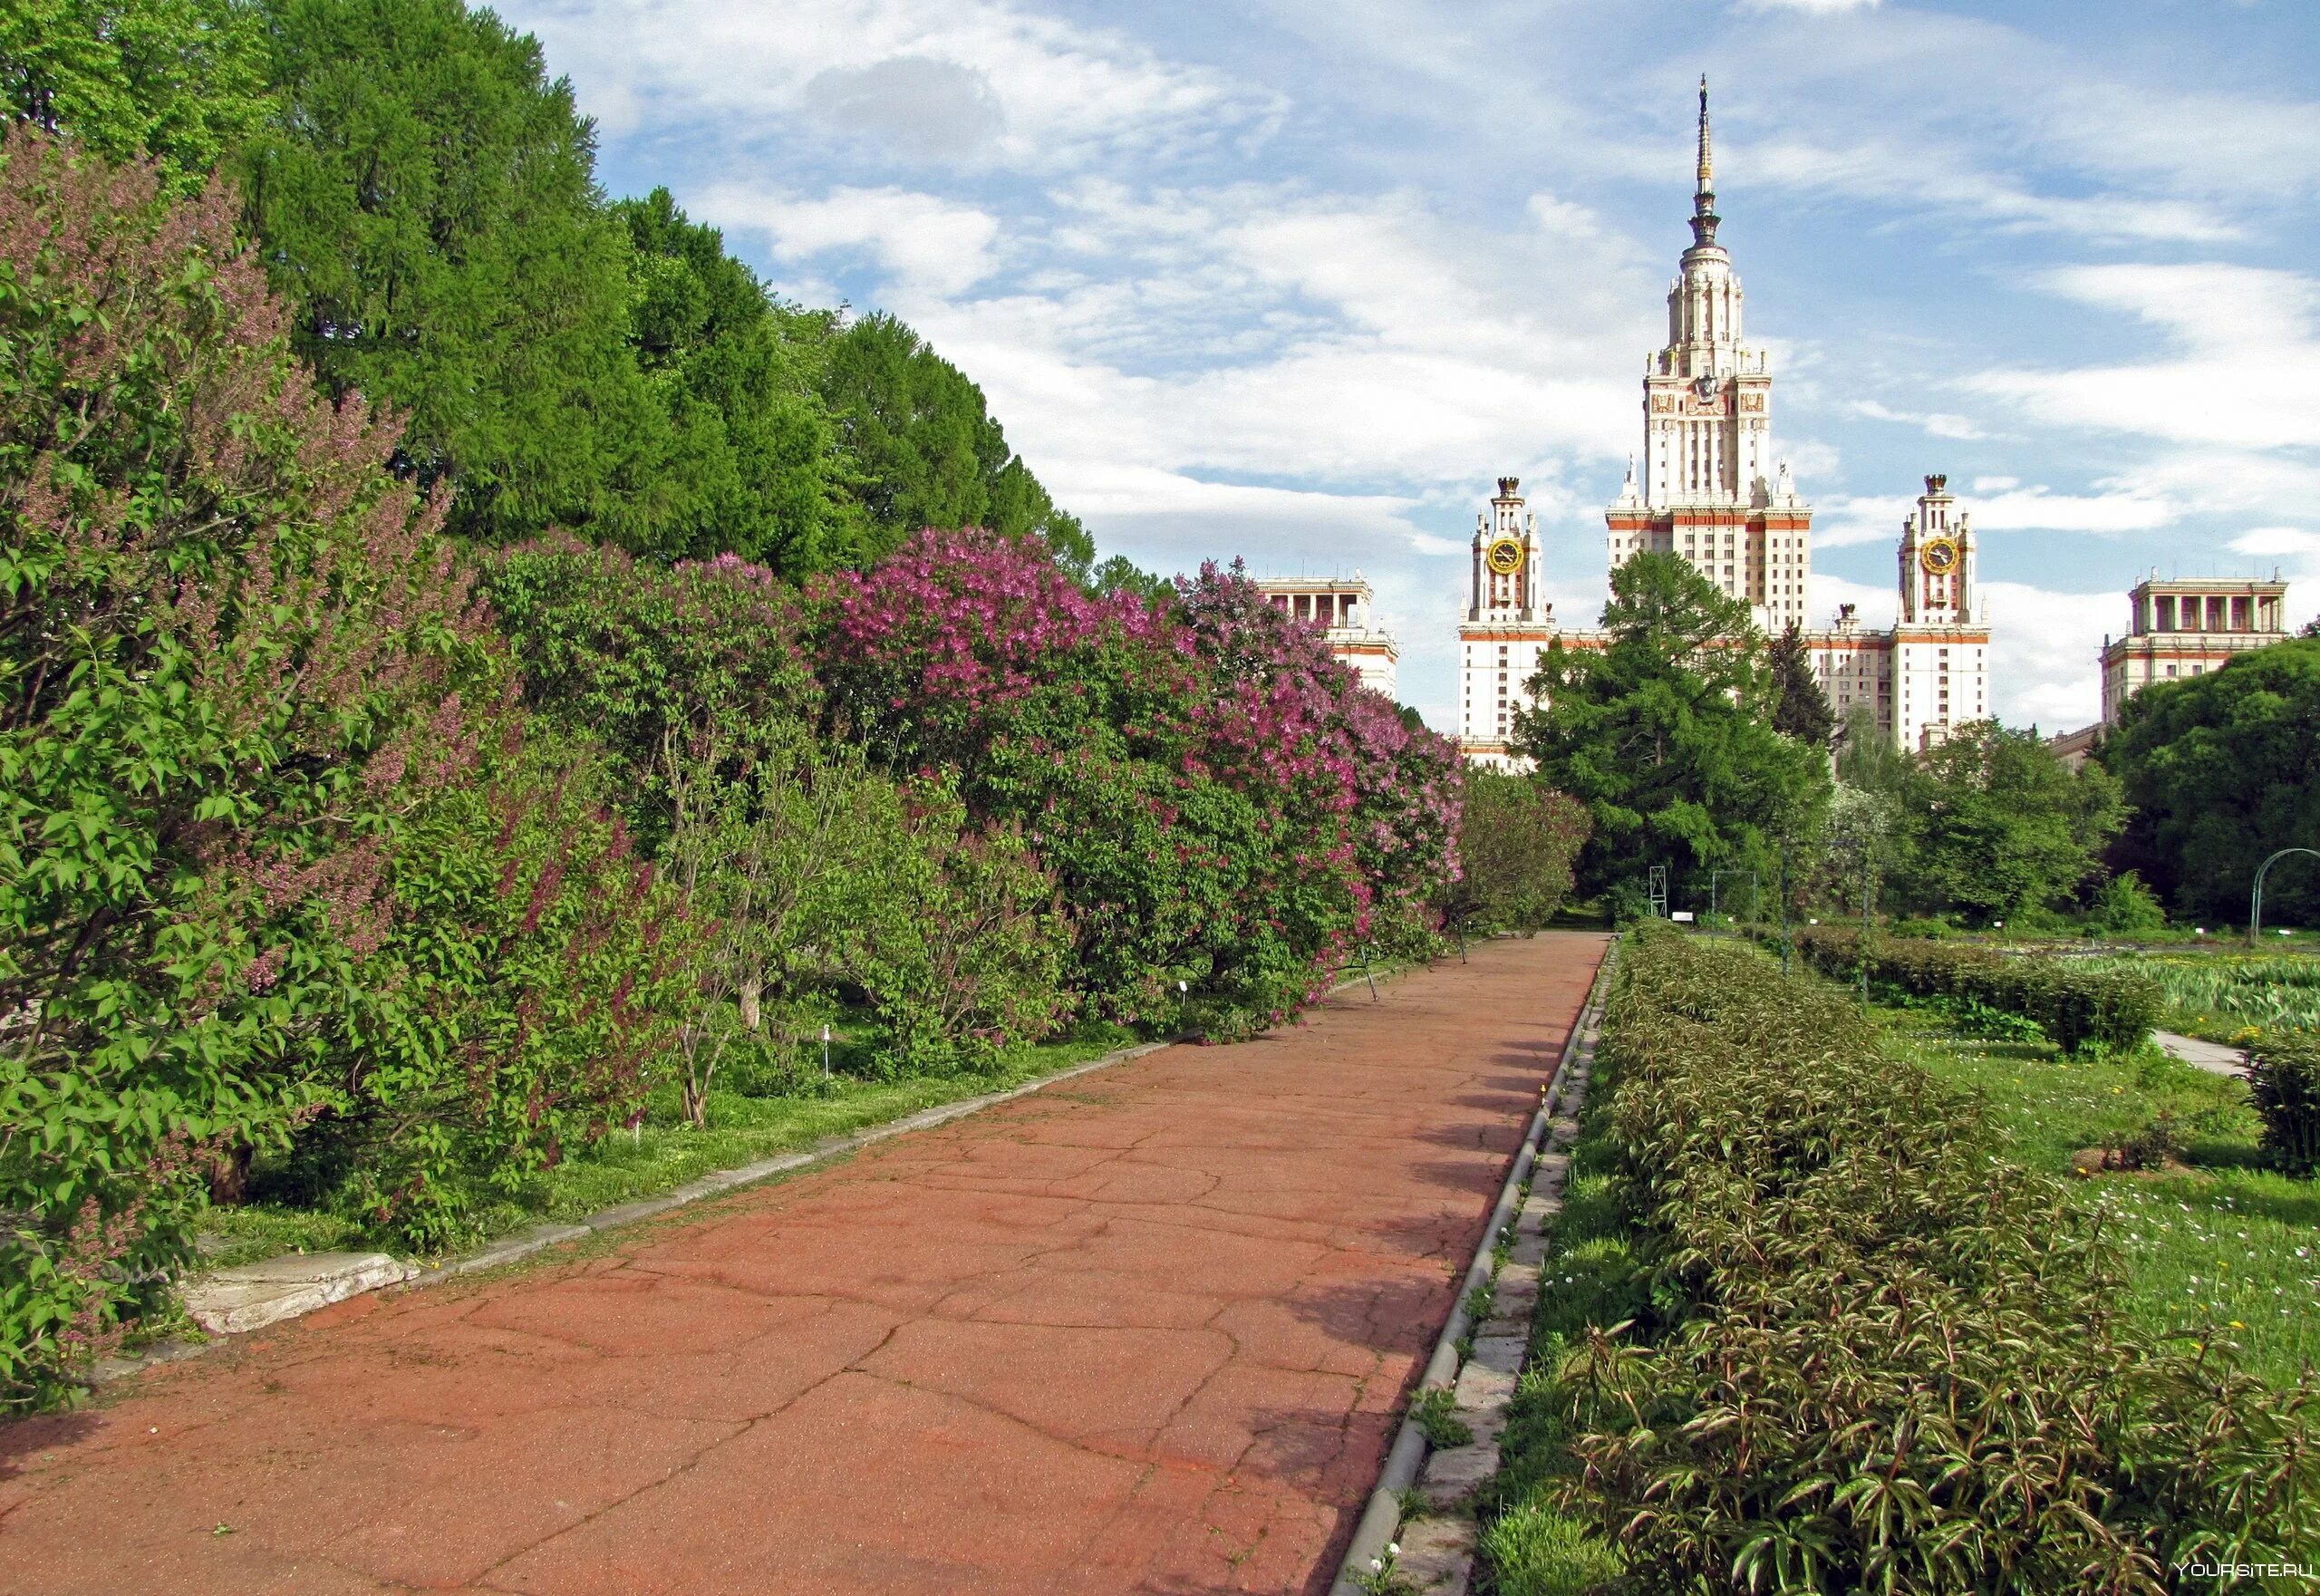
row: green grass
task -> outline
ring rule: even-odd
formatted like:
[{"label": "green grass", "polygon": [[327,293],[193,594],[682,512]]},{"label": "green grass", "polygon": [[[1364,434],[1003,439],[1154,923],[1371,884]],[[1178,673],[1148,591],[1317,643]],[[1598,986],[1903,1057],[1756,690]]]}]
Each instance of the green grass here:
[{"label": "green grass", "polygon": [[[479,1214],[478,1241],[545,1222],[569,1222],[606,1207],[658,1195],[707,1174],[794,1151],[934,1106],[1026,1082],[1134,1043],[1138,1038],[1116,1027],[1093,1025],[1058,1040],[1015,1049],[991,1070],[881,1081],[838,1073],[825,1095],[754,1096],[712,1091],[707,1129],[694,1129],[681,1121],[673,1087],[656,1096],[635,1136],[617,1131],[536,1179],[517,1198],[496,1201]],[[221,1268],[292,1252],[378,1247],[401,1252],[346,1214],[264,1202],[209,1210],[198,1239],[207,1262]]]},{"label": "green grass", "polygon": [[2117,1059],[2066,1060],[2046,1045],[1968,1038],[1935,1023],[1923,1011],[1880,1011],[1889,1046],[1941,1077],[1977,1090],[2020,1161],[2038,1168],[2066,1170],[2073,1154],[2141,1129],[2164,1109],[2182,1120],[2187,1141],[2184,1171],[2104,1174],[2077,1183],[2082,1200],[2102,1219],[2126,1267],[2130,1309],[2146,1326],[2235,1346],[2246,1369],[2278,1387],[2289,1386],[2305,1365],[2320,1363],[2320,1185],[2262,1168],[2257,1146],[2261,1128],[2244,1083],[2196,1069],[2151,1050]]}]

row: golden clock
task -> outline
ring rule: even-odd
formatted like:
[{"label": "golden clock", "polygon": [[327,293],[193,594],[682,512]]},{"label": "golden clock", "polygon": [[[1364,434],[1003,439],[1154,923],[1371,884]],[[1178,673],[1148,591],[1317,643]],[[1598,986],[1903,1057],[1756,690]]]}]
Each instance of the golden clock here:
[{"label": "golden clock", "polygon": [[1930,575],[1946,576],[1955,569],[1958,562],[1959,552],[1955,542],[1947,537],[1936,537],[1925,544],[1920,550],[1920,560],[1924,569]]},{"label": "golden clock", "polygon": [[1524,556],[1521,544],[1513,537],[1500,537],[1489,545],[1485,555],[1486,562],[1492,571],[1503,576],[1513,574],[1521,569]]}]

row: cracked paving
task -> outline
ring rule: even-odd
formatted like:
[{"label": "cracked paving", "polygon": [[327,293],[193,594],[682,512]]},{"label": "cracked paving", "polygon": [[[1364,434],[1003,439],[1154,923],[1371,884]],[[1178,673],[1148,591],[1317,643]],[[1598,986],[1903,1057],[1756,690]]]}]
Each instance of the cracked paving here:
[{"label": "cracked paving", "polygon": [[1553,934],[1475,946],[1471,959],[1338,994],[1299,1024],[1235,1048],[1175,1047],[613,1236],[608,1246],[441,1286],[362,1297],[202,1358],[135,1376],[91,1410],[0,1427],[0,1592],[21,1596],[208,1591],[311,1596],[419,1590],[566,1595],[1324,1591],[1532,1108],[1603,951],[1599,936]]}]

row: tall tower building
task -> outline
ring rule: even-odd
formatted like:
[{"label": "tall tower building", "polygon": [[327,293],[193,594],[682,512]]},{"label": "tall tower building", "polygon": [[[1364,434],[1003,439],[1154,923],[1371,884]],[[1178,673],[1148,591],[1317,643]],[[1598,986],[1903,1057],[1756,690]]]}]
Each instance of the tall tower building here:
[{"label": "tall tower building", "polygon": [[1770,431],[1772,382],[1766,352],[1747,347],[1743,340],[1743,291],[1727,251],[1718,241],[1706,82],[1701,79],[1692,239],[1668,296],[1668,343],[1647,357],[1643,385],[1644,444],[1640,482],[1632,461],[1620,495],[1606,510],[1609,563],[1615,568],[1639,552],[1680,554],[1724,593],[1748,604],[1759,626],[1770,633],[1805,620],[1812,511],[1798,497],[1784,466],[1774,471]]},{"label": "tall tower building", "polygon": [[[1940,475],[1930,476],[1899,542],[1899,623],[1890,630],[1870,630],[1849,604],[1824,628],[1808,629],[1812,511],[1774,452],[1770,431],[1772,380],[1766,353],[1744,343],[1742,286],[1719,240],[1706,78],[1701,79],[1692,236],[1668,297],[1668,344],[1647,356],[1642,397],[1644,432],[1640,475],[1632,458],[1619,494],[1605,511],[1611,568],[1646,552],[1680,556],[1722,593],[1746,605],[1758,630],[1775,635],[1794,623],[1803,633],[1820,683],[1842,719],[1867,718],[1875,732],[1911,753],[1939,744],[1959,725],[1991,715],[1991,630],[1981,612],[1976,536]],[[1525,685],[1551,641],[1576,650],[1607,646],[1605,633],[1561,630],[1541,596],[1540,541],[1513,479],[1502,478],[1489,511],[1478,519],[1461,647],[1460,743],[1471,759],[1509,768],[1513,711],[1529,704]],[[2202,616],[2241,614],[2209,604]]]},{"label": "tall tower building", "polygon": [[1530,703],[1524,685],[1535,672],[1539,656],[1557,630],[1552,606],[1542,594],[1543,574],[1536,517],[1526,510],[1518,478],[1502,477],[1487,510],[1479,514],[1472,542],[1469,597],[1460,632],[1460,744],[1475,761],[1508,769],[1514,763],[1506,750],[1513,709]]}]

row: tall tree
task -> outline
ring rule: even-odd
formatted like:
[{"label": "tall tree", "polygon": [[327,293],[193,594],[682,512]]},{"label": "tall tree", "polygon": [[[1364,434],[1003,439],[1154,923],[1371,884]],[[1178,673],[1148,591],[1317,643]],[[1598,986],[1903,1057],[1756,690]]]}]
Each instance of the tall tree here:
[{"label": "tall tree", "polygon": [[1077,519],[1058,508],[1020,457],[1012,453],[980,389],[903,322],[880,312],[854,322],[830,343],[823,391],[860,476],[862,502],[891,546],[923,527],[954,529],[976,525],[1011,537],[1042,537],[1065,569],[1085,582],[1093,562],[1093,542]]},{"label": "tall tree", "polygon": [[733,552],[795,578],[863,561],[871,550],[874,530],[865,511],[847,491],[851,472],[817,385],[835,318],[775,302],[747,266],[726,252],[719,230],[689,221],[664,188],[614,206],[634,252],[634,335],[638,358],[672,423],[672,470],[685,484],[657,525],[647,517],[613,527],[617,541],[671,556]]},{"label": "tall tree", "polygon": [[1984,721],[1958,727],[1948,740],[1922,756],[1904,788],[1902,890],[1919,908],[1959,912],[1983,921],[2061,908],[2095,872],[2101,851],[2123,821],[2118,782],[2097,764],[2072,773],[2035,730],[2015,730]]},{"label": "tall tree", "polygon": [[1797,622],[1791,620],[1780,635],[1772,639],[1765,649],[1765,663],[1772,680],[1774,701],[1773,721],[1776,730],[1812,748],[1828,748],[1835,723],[1835,714],[1812,669],[1811,650]]},{"label": "tall tree", "polygon": [[184,195],[198,190],[227,150],[257,129],[271,109],[263,17],[252,0],[12,0],[0,9],[0,93],[14,118],[69,136],[115,162],[145,156],[158,162],[165,190]]},{"label": "tall tree", "polygon": [[1680,887],[1715,866],[1770,868],[1775,837],[1809,835],[1830,790],[1825,759],[1773,727],[1775,692],[1746,610],[1677,556],[1649,553],[1616,569],[1600,624],[1610,638],[1601,649],[1573,649],[1554,643],[1528,687],[1543,709],[1516,711],[1513,750],[1535,761],[1540,779],[1585,805],[1593,830],[1580,855],[1580,883],[1584,892],[1635,891],[1651,864],[1670,866]]},{"label": "tall tree", "polygon": [[449,476],[457,486],[454,524],[471,534],[506,537],[555,523],[579,529],[604,524],[633,542],[680,513],[687,485],[669,469],[672,450],[668,417],[645,383],[629,343],[630,243],[594,188],[593,128],[575,112],[569,82],[547,78],[537,42],[455,0],[272,0],[273,72],[284,106],[281,121],[250,145],[243,163],[250,210],[275,285],[296,304],[295,345],[331,386],[390,402],[408,417],[401,462],[424,481]]},{"label": "tall tree", "polygon": [[[2132,698],[2097,755],[2120,779],[2133,815],[2113,854],[2114,865],[2137,869],[2160,896],[2191,916],[2235,922],[2246,914],[2253,875],[2265,856],[2285,846],[2320,847],[2320,638],[2307,636],[2238,656],[2214,674],[2155,684]],[[2320,865],[2294,856],[2276,867],[2267,883],[2266,914],[2320,924]]]}]

